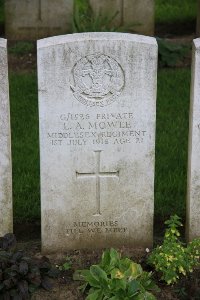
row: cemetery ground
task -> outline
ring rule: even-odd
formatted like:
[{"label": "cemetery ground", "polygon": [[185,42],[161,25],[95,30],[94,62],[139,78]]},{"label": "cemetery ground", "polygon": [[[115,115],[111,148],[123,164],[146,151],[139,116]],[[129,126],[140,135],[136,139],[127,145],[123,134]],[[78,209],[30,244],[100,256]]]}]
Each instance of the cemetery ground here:
[{"label": "cemetery ground", "polygon": [[[40,199],[39,164],[38,118],[36,62],[36,48],[34,43],[26,42],[10,42],[9,47],[9,63],[10,85],[12,142],[13,177],[14,217],[14,229],[18,242],[18,248],[23,249],[30,256],[40,257]],[[156,165],[155,188],[155,224],[154,228],[155,244],[161,243],[164,231],[164,222],[171,214],[177,214],[185,220],[186,177],[187,161],[189,106],[190,76],[190,51],[186,58],[178,62],[179,68],[160,68],[158,72],[157,122],[156,143]],[[50,255],[49,257],[52,263],[62,265],[67,255],[72,263],[72,268],[64,273],[59,279],[54,280],[54,289],[50,292],[40,290],[33,295],[33,299],[67,299],[72,300],[85,298],[78,289],[80,283],[73,281],[72,276],[73,272],[78,269],[88,268],[92,264],[98,263],[102,252],[98,251],[87,250],[82,251],[70,251],[62,255]],[[180,280],[178,284],[171,287],[165,284],[156,277],[154,277],[162,291],[157,296],[161,299],[198,299],[200,275],[197,270],[189,278]],[[145,262],[146,253],[140,250],[132,252],[128,249],[120,249],[121,253],[130,257],[135,261],[142,264],[143,268],[150,272],[151,268]],[[184,236],[184,228],[181,232]]]},{"label": "cemetery ground", "polygon": [[[18,242],[17,249],[23,249],[27,255],[41,257],[40,250],[40,190],[39,167],[39,145],[37,80],[36,69],[36,48],[34,43],[24,42],[19,43],[11,42],[9,46],[9,66],[11,113],[12,144],[13,180],[14,215],[14,229]],[[155,188],[154,245],[162,243],[164,231],[164,222],[170,215],[177,214],[182,218],[182,222],[185,223],[187,174],[188,137],[190,76],[190,51],[184,58],[176,63],[179,68],[160,68],[158,72],[157,123],[156,130],[156,159]],[[73,265],[69,270],[64,272],[58,279],[53,280],[54,286],[53,290],[49,292],[41,289],[34,294],[32,299],[56,299],[81,300],[86,298],[78,289],[80,282],[73,281],[72,276],[74,271],[78,269],[89,268],[91,264],[97,264],[103,251],[78,250],[67,252],[63,255],[49,255],[52,264],[62,265],[67,256]],[[158,299],[175,299],[200,299],[200,272],[197,270],[186,278],[182,277],[177,285],[169,286],[159,280],[159,275],[155,275],[155,279],[161,290],[157,295]],[[170,14],[171,1],[167,1],[168,13],[157,7],[157,20],[160,24],[158,31],[159,36],[165,35],[165,25],[169,24],[170,35],[174,35],[174,25],[173,20],[177,20],[179,5]],[[139,250],[134,252],[129,249],[120,249],[120,253],[124,256],[126,255],[142,265],[145,270],[149,271],[154,270],[146,264],[147,252]],[[188,7],[188,1],[181,1],[183,12],[178,23],[180,30],[178,34],[182,35],[180,22],[190,19],[187,29],[189,33],[194,25],[194,15]],[[187,40],[186,46],[191,43],[192,37],[185,37],[181,40]],[[164,4],[166,10],[166,1],[160,1],[160,8]],[[180,231],[184,237],[184,228]],[[194,5],[195,0],[189,3]]]}]

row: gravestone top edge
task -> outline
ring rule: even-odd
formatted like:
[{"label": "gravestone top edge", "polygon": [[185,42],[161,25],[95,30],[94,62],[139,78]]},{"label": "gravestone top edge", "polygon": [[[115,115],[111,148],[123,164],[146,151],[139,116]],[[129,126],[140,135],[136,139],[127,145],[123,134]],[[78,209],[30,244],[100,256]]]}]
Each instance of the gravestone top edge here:
[{"label": "gravestone top edge", "polygon": [[155,38],[153,37],[146,36],[135,34],[124,33],[102,32],[91,32],[87,33],[78,33],[63,35],[57,36],[41,39],[37,41],[37,47],[38,49],[52,46],[60,44],[64,44],[70,42],[87,41],[94,40],[92,41],[99,40],[112,40],[114,41],[121,40],[139,43],[148,44],[153,46],[157,46],[157,42]]},{"label": "gravestone top edge", "polygon": [[197,38],[193,40],[193,44],[195,48],[200,48],[200,38]]},{"label": "gravestone top edge", "polygon": [[1,38],[0,39],[0,47],[6,48],[7,46],[7,39]]}]

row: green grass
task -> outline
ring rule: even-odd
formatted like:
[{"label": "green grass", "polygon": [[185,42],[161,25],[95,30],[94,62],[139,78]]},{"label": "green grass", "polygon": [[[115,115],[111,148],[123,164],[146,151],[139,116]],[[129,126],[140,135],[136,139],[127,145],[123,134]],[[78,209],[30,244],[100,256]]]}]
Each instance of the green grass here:
[{"label": "green grass", "polygon": [[180,23],[192,21],[196,19],[197,11],[197,0],[156,0],[155,15],[156,23],[171,23],[182,22]]},{"label": "green grass", "polygon": [[189,111],[190,73],[190,69],[178,69],[176,70],[160,70],[158,76],[158,88],[157,111],[157,128],[156,151],[156,167],[155,190],[155,207],[156,215],[164,217],[175,213],[183,217],[185,213],[186,189],[187,156],[188,131]]},{"label": "green grass", "polygon": [[[190,69],[165,69],[159,71],[158,76],[157,124],[156,157],[155,203],[155,212],[157,217],[167,218],[171,214],[176,213],[184,218],[185,210],[186,184],[187,154],[188,122],[189,99]],[[20,221],[31,220],[40,218],[39,171],[38,119],[37,86],[35,74],[11,74],[10,79],[11,113],[12,135],[13,173],[14,209],[14,215],[15,221]]]},{"label": "green grass", "polygon": [[11,74],[10,79],[11,119],[12,137],[12,150],[13,172],[13,186],[14,208],[14,219],[18,221],[35,219],[40,217],[39,182],[39,144],[38,140],[39,136],[38,129],[38,114],[37,91],[36,76],[33,74]]},{"label": "green grass", "polygon": [[6,0],[0,0],[0,24],[3,24],[5,21],[4,6],[4,1]]},{"label": "green grass", "polygon": [[16,42],[13,46],[8,48],[9,53],[17,55],[21,56],[19,55],[30,54],[28,53],[33,52],[34,48],[34,44],[33,42],[25,41],[20,41]]}]

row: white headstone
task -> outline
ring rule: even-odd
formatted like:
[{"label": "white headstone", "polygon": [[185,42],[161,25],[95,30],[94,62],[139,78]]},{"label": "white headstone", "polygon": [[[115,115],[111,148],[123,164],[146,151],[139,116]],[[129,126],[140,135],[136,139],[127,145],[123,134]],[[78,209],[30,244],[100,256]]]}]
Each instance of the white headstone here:
[{"label": "white headstone", "polygon": [[41,165],[41,199],[42,221],[42,248],[44,252],[59,251],[66,249],[109,247],[113,246],[148,247],[152,245],[153,225],[154,190],[154,165],[157,61],[157,44],[154,38],[128,34],[112,33],[84,33],[50,38],[38,41],[38,75],[39,97],[40,141]]},{"label": "white headstone", "polygon": [[7,41],[1,38],[0,41],[0,237],[9,232],[12,232],[13,228],[12,202],[12,189],[11,154],[10,126],[10,119],[9,98],[8,75],[7,50]]},{"label": "white headstone", "polygon": [[186,228],[187,234],[187,239],[190,241],[195,238],[200,237],[200,191],[200,39],[195,39],[193,45],[193,58],[192,69],[191,92],[190,122],[189,145],[188,168],[188,182],[187,205],[187,224]]},{"label": "white headstone", "polygon": [[135,0],[90,0],[91,6],[94,12],[97,16],[102,15],[103,17],[108,16],[111,20],[111,17],[116,16],[111,23],[117,27],[123,27],[127,30],[130,30],[140,34],[150,35],[154,35],[155,11],[155,0],[141,0],[143,1]]},{"label": "white headstone", "polygon": [[5,5],[5,10],[6,22],[5,26],[6,32],[6,37],[13,40],[33,40],[49,36],[61,34],[65,34],[72,31],[72,27],[73,5],[73,0],[6,0]]}]

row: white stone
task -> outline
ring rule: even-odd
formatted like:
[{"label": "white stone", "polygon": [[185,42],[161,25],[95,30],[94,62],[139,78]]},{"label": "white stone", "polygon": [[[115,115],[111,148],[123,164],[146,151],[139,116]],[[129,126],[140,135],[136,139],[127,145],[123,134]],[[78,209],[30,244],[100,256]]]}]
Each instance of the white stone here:
[{"label": "white stone", "polygon": [[108,0],[110,1],[104,0],[99,1],[97,0],[89,0],[90,2],[91,7],[94,13],[97,17],[101,16],[103,18],[107,18],[111,20],[113,18],[112,22],[111,24],[118,27],[119,25],[123,26],[123,5],[121,0]]},{"label": "white stone", "polygon": [[7,50],[7,40],[0,38],[0,237],[9,232],[12,232],[13,228],[12,202],[12,189],[11,154],[10,126],[10,119],[9,98],[8,75]]},{"label": "white stone", "polygon": [[117,27],[122,27],[126,30],[130,30],[140,34],[151,35],[155,34],[154,33],[155,20],[154,22],[155,14],[155,0],[145,0],[141,1],[137,0],[100,0],[102,1],[94,0],[90,0],[91,7],[96,15],[100,15],[109,17],[117,16],[113,20],[112,25],[115,25]]},{"label": "white stone", "polygon": [[192,69],[191,92],[190,122],[189,141],[188,168],[188,182],[187,205],[187,224],[186,229],[188,242],[195,238],[200,237],[200,178],[200,39],[195,39],[193,45],[193,58]]},{"label": "white stone", "polygon": [[111,33],[83,33],[50,38],[38,41],[38,77],[39,99],[41,177],[42,244],[43,252],[62,251],[66,249],[91,248],[98,248],[116,246],[142,247],[146,248],[152,246],[153,234],[154,174],[156,94],[157,60],[157,44],[154,38],[129,34]]},{"label": "white stone", "polygon": [[40,38],[61,34],[65,34],[72,31],[72,27],[73,5],[73,0],[5,0],[6,32],[6,38],[14,40],[34,40]]}]

